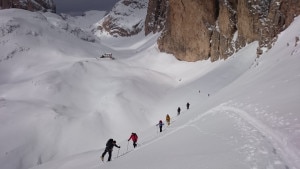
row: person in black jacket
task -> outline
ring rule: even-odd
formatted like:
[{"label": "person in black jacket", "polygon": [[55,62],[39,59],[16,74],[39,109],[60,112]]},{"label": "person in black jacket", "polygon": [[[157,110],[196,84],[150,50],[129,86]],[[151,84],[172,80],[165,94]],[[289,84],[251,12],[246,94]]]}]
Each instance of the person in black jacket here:
[{"label": "person in black jacket", "polygon": [[181,108],[179,106],[177,110],[177,114],[179,117],[181,110]]},{"label": "person in black jacket", "polygon": [[119,148],[121,147],[117,145],[115,140],[111,139],[109,139],[106,144],[106,147],[101,157],[102,162],[104,159],[105,154],[108,152],[109,155],[108,160],[109,161],[111,161],[111,159],[113,148],[114,146],[118,148]]}]

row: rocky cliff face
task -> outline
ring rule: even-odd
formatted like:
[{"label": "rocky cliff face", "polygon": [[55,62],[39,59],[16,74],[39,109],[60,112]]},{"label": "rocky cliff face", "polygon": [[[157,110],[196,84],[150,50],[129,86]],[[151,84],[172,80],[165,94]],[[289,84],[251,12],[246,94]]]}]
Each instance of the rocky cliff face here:
[{"label": "rocky cliff face", "polygon": [[33,11],[47,11],[56,12],[56,7],[53,1],[54,0],[0,0],[0,7],[1,9],[14,8],[18,8]]},{"label": "rocky cliff face", "polygon": [[97,34],[101,34],[106,33],[116,37],[119,36],[129,36],[134,35],[140,32],[144,29],[144,25],[147,11],[148,1],[149,0],[121,0],[113,7],[112,11],[101,20],[97,25],[98,25],[97,30],[98,30]]},{"label": "rocky cliff face", "polygon": [[166,17],[168,6],[168,1],[164,0],[149,0],[147,14],[145,22],[146,26],[145,27],[145,33],[146,35],[152,32],[154,33],[159,32],[165,28],[166,21]]},{"label": "rocky cliff face", "polygon": [[149,0],[148,12],[145,27],[145,33],[154,32],[161,30],[165,26],[161,37],[158,42],[159,48],[161,51],[174,54],[179,60],[194,61],[208,59],[214,61],[220,59],[225,59],[244,46],[248,43],[255,41],[259,41],[260,46],[257,53],[260,54],[263,47],[270,48],[275,40],[277,35],[288,26],[292,22],[294,17],[300,14],[300,0],[294,0],[213,0],[209,1],[191,0]]}]

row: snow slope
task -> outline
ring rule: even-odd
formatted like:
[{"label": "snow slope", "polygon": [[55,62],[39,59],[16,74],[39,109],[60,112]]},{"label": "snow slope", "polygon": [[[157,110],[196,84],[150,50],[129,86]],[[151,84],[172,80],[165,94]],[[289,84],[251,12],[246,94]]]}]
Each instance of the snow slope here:
[{"label": "snow slope", "polygon": [[[105,35],[96,37],[94,42],[84,40],[61,25],[70,23],[54,15],[27,12],[22,10],[11,9],[0,11],[0,52],[0,167],[6,169],[23,169],[32,168],[36,169],[129,168],[136,169],[145,168],[149,169],[166,168],[174,169],[191,168],[214,169],[218,168],[227,169],[299,169],[300,159],[299,148],[300,130],[299,113],[300,87],[299,60],[300,42],[296,40],[299,35],[300,17],[296,18],[295,22],[285,31],[281,33],[273,48],[256,59],[257,42],[250,44],[228,59],[215,62],[201,61],[192,63],[177,61],[173,56],[159,52],[155,43],[159,35],[157,34],[145,37],[141,34],[128,38],[116,38]],[[105,147],[105,142],[111,137],[115,139],[122,149],[114,149],[112,162],[101,162],[99,158]],[[163,132],[159,133],[155,125],[160,119],[164,120],[167,113],[171,114],[172,120],[171,126],[165,126]],[[139,134],[138,146],[134,151],[131,144],[126,141],[133,130]],[[112,52],[116,60],[100,59],[99,56],[105,52]],[[181,116],[176,116],[177,106],[182,108]],[[187,111],[185,105],[188,101],[192,105]]]}]

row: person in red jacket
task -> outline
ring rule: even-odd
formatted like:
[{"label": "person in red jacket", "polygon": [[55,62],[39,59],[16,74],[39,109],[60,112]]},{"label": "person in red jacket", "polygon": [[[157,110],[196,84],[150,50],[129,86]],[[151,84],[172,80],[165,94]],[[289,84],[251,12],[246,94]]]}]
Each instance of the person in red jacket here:
[{"label": "person in red jacket", "polygon": [[129,139],[128,140],[129,142],[131,138],[133,142],[133,145],[134,149],[137,145],[137,143],[138,137],[136,133],[132,133]]}]

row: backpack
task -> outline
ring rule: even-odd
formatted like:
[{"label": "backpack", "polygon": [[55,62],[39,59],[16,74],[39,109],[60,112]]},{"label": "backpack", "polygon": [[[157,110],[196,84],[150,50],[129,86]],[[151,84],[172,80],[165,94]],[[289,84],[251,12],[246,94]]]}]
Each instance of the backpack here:
[{"label": "backpack", "polygon": [[170,117],[167,113],[166,120],[169,121],[170,121]]},{"label": "backpack", "polygon": [[138,139],[138,137],[136,133],[133,133],[133,140],[137,141]]},{"label": "backpack", "polygon": [[113,139],[112,138],[108,140],[106,144],[107,147],[110,147],[113,143]]},{"label": "backpack", "polygon": [[163,120],[160,120],[158,125],[160,126],[160,127],[164,125],[162,121]]}]

